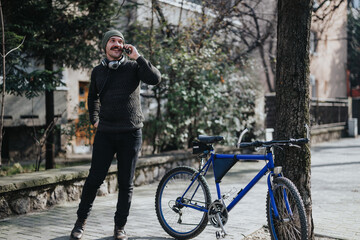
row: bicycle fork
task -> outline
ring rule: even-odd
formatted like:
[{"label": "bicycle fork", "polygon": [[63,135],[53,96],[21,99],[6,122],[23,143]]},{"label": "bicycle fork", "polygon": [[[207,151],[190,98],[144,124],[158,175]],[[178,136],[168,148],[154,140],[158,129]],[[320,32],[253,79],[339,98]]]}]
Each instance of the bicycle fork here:
[{"label": "bicycle fork", "polygon": [[[288,221],[291,219],[280,219],[280,215],[277,208],[275,201],[274,195],[271,183],[271,178],[272,174],[269,174],[268,177],[267,181],[269,192],[270,199],[272,211],[273,210],[274,217],[282,221]],[[293,215],[292,210],[290,205],[286,191],[284,189],[283,195],[287,211],[292,218]],[[280,177],[281,177],[280,173],[279,176]]]},{"label": "bicycle fork", "polygon": [[271,182],[271,178],[272,174],[270,174],[272,173],[268,174],[268,178],[267,181],[269,193],[270,198],[271,206],[274,212],[275,217],[278,218],[279,216],[279,215],[275,202],[272,186]]}]

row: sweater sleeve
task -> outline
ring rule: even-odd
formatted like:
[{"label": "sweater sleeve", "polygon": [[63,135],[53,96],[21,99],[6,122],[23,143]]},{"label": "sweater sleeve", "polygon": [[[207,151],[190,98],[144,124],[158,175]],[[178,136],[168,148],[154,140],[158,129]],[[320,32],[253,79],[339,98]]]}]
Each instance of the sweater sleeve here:
[{"label": "sweater sleeve", "polygon": [[136,62],[138,63],[139,69],[139,74],[140,80],[147,84],[152,85],[157,85],[161,80],[161,75],[159,70],[155,67],[147,60],[143,57],[141,56],[137,58]]},{"label": "sweater sleeve", "polygon": [[96,86],[95,69],[92,72],[91,76],[91,80],[89,89],[88,100],[88,106],[90,122],[94,125],[99,119],[100,103],[99,99],[98,90]]}]

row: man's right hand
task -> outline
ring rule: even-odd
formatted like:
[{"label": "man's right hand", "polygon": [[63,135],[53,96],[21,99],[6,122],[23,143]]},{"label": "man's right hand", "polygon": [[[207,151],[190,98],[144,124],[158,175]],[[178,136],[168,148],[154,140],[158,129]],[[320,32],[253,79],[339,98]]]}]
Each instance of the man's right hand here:
[{"label": "man's right hand", "polygon": [[95,128],[97,128],[99,123],[99,121],[98,119],[94,125]]}]

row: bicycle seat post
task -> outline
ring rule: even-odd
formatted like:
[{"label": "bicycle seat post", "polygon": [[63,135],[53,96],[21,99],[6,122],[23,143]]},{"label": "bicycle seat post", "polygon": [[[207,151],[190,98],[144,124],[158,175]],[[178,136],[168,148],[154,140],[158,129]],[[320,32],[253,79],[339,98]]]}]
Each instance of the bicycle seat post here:
[{"label": "bicycle seat post", "polygon": [[206,159],[207,155],[205,153],[199,156],[200,158],[199,172],[201,172],[202,168],[203,168],[206,161]]}]

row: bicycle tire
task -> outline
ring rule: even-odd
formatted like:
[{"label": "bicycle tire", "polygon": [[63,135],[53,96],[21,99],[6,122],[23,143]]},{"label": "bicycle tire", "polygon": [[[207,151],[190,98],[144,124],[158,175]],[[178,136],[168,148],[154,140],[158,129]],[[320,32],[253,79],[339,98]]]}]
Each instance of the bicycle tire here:
[{"label": "bicycle tire", "polygon": [[[299,240],[304,240],[308,239],[308,228],[306,214],[303,202],[299,193],[295,185],[288,179],[284,177],[277,177],[273,179],[272,191],[273,189],[274,198],[277,209],[279,213],[279,218],[277,219],[274,214],[271,204],[270,196],[268,191],[266,204],[267,218],[269,228],[271,237],[272,240],[286,239]],[[290,206],[290,212],[287,205]]]},{"label": "bicycle tire", "polygon": [[[205,228],[208,222],[208,216],[207,212],[198,210],[188,207],[182,205],[176,204],[176,200],[182,196],[190,184],[197,171],[190,167],[176,167],[165,174],[158,186],[155,198],[155,207],[158,220],[165,231],[171,236],[177,239],[188,239],[193,238],[200,234]],[[192,203],[207,210],[211,202],[211,196],[208,184],[203,176],[199,176],[187,193],[184,197],[188,203]]]}]

